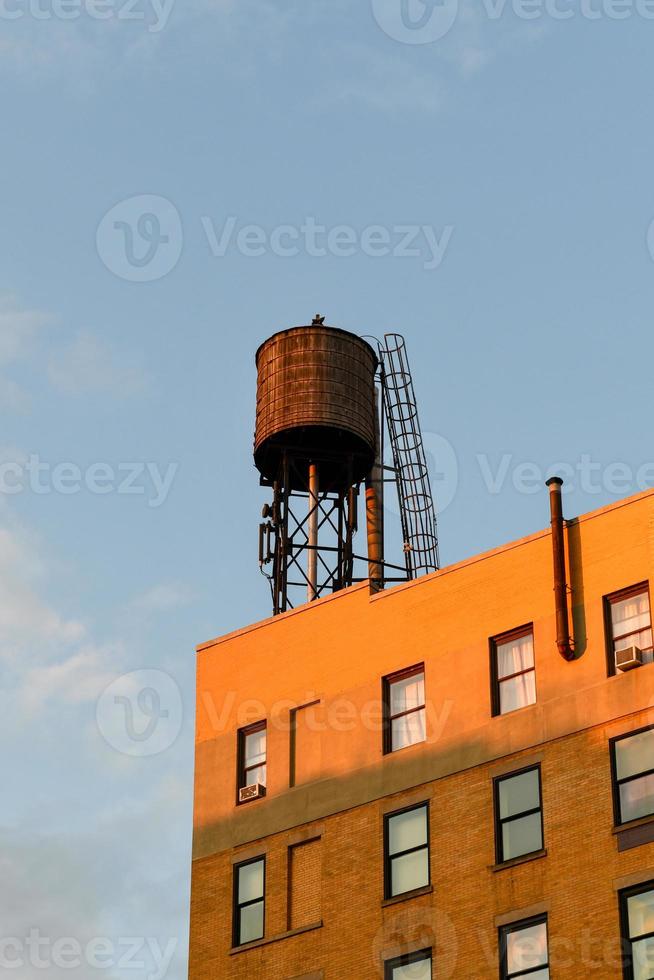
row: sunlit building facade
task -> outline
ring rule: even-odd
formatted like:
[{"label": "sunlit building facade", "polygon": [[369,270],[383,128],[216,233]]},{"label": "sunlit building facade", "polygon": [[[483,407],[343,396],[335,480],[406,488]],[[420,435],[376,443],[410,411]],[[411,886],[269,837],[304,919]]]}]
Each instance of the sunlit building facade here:
[{"label": "sunlit building facade", "polygon": [[195,805],[190,980],[447,980],[581,980],[651,980],[654,976],[654,676],[650,590],[654,572],[654,492],[647,492],[568,522],[565,529],[573,659],[566,660],[557,646],[550,529],[374,595],[366,582],[198,647]]}]

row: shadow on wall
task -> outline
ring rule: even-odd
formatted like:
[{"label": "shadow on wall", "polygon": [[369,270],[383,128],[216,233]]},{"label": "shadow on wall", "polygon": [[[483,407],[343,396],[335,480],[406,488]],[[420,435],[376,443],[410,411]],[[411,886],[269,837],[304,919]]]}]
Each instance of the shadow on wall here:
[{"label": "shadow on wall", "polygon": [[574,645],[574,660],[580,660],[587,648],[587,640],[582,552],[580,529],[578,519],[575,518],[566,522],[570,575],[570,580],[572,607],[572,637]]}]

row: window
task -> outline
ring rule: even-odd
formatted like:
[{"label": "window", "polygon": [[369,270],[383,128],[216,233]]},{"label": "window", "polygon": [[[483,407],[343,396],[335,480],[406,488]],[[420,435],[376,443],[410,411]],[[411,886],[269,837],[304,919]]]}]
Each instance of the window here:
[{"label": "window", "polygon": [[500,863],[538,851],[543,848],[543,831],[540,766],[536,766],[520,772],[496,779],[494,784],[495,804],[497,862]]},{"label": "window", "polygon": [[421,664],[384,678],[383,683],[383,696],[385,720],[384,731],[384,753],[390,753],[425,740],[425,686],[424,665]]},{"label": "window", "polygon": [[264,934],[265,906],[265,858],[257,858],[235,866],[234,871],[234,930],[233,941],[235,947],[263,938]]},{"label": "window", "polygon": [[547,926],[546,916],[503,927],[500,932],[501,980],[550,980]]},{"label": "window", "polygon": [[615,656],[617,652],[633,646],[638,647],[644,654],[644,661],[650,663],[654,660],[650,603],[648,582],[640,584],[605,597],[605,616],[607,640],[608,669],[610,675],[616,674],[616,665]]},{"label": "window", "polygon": [[629,821],[654,814],[654,726],[611,740],[614,799],[616,824],[620,825]]},{"label": "window", "polygon": [[651,980],[654,976],[654,881],[621,893],[621,916],[624,957],[624,969],[626,980]]},{"label": "window", "polygon": [[429,885],[430,881],[429,854],[429,805],[425,803],[415,807],[387,815],[385,819],[385,893],[387,899]]},{"label": "window", "polygon": [[399,957],[385,963],[385,980],[432,980],[432,958],[431,949],[418,952]]},{"label": "window", "polygon": [[533,629],[530,625],[491,639],[491,660],[493,715],[505,714],[536,702],[535,665],[534,656]]},{"label": "window", "polygon": [[266,721],[239,730],[239,789],[248,786],[259,783],[265,787],[266,783]]}]

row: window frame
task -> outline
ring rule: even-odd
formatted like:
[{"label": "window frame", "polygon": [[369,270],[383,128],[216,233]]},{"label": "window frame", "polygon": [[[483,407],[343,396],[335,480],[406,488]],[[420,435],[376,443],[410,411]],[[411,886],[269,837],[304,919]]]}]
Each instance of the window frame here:
[{"label": "window frame", "polygon": [[627,826],[635,821],[647,820],[654,816],[654,812],[634,819],[623,821],[621,811],[620,786],[625,783],[654,774],[654,767],[619,781],[617,777],[617,755],[615,746],[619,742],[648,731],[654,731],[654,724],[613,737],[609,741],[613,805],[614,811],[614,823],[615,827]]},{"label": "window frame", "polygon": [[[529,980],[530,975],[545,969],[551,971],[549,943],[549,931],[548,914],[544,913],[527,919],[509,923],[499,928],[500,974],[500,980]],[[508,945],[507,938],[511,933],[545,923],[547,943],[547,963],[529,969],[525,971],[520,971],[509,974],[508,969]]]},{"label": "window frame", "polygon": [[[425,712],[425,742],[426,740],[426,677],[425,664],[422,662],[382,677],[383,734],[383,754],[388,755],[403,750],[392,748],[393,723],[395,720],[421,711]],[[421,706],[391,715],[391,689],[393,684],[410,678],[422,673],[425,699]],[[417,742],[402,748],[410,748],[423,742]]]},{"label": "window frame", "polygon": [[650,880],[622,890],[619,893],[620,934],[622,947],[622,965],[624,980],[634,980],[633,961],[633,942],[654,936],[654,932],[645,934],[632,940],[629,934],[628,899],[648,891],[654,890],[654,880]]},{"label": "window frame", "polygon": [[616,654],[615,643],[619,640],[643,631],[638,630],[616,637],[613,634],[612,606],[616,603],[647,592],[650,612],[650,630],[654,631],[654,625],[652,621],[652,607],[649,580],[645,580],[641,582],[603,596],[603,608],[605,632],[605,642],[607,662],[607,670],[608,676],[616,676],[618,672],[615,661]]},{"label": "window frame", "polygon": [[[541,763],[536,763],[511,772],[496,776],[493,780],[493,791],[496,864],[502,864],[525,859],[532,855],[537,854],[545,848],[543,805],[543,788]],[[530,809],[510,817],[500,818],[500,784],[503,782],[535,770],[538,771],[539,807]],[[541,846],[533,850],[511,858],[504,858],[503,853],[503,825],[531,815],[540,812],[541,836]]]},{"label": "window frame", "polygon": [[393,971],[399,967],[408,966],[426,959],[430,965],[433,977],[433,952],[431,947],[399,956],[384,962],[384,980],[393,980]]},{"label": "window frame", "polygon": [[[384,856],[384,900],[410,896],[414,892],[418,892],[432,885],[431,868],[430,800],[426,800],[420,803],[415,803],[384,814],[383,838]],[[389,827],[391,819],[418,809],[426,809],[426,843],[422,845],[399,852],[391,857],[390,850],[390,840]],[[427,884],[395,894],[392,893],[392,867],[393,861],[408,854],[415,853],[426,849],[427,855]]]},{"label": "window frame", "polygon": [[237,735],[237,775],[236,802],[238,806],[251,801],[240,801],[239,796],[239,791],[246,786],[251,785],[247,780],[247,772],[253,769],[257,769],[261,767],[261,762],[256,766],[245,767],[245,752],[246,740],[249,735],[255,734],[261,731],[266,731],[266,757],[265,761],[266,771],[266,781],[265,786],[267,786],[268,747],[267,739],[267,719],[259,721],[238,730]]},{"label": "window frame", "polygon": [[[248,945],[252,942],[260,942],[265,938],[266,928],[266,878],[267,872],[266,853],[237,863],[233,865],[232,925],[232,944],[234,948]],[[238,899],[240,869],[257,863],[263,863],[263,891],[261,897],[241,904]],[[241,910],[259,902],[263,902],[263,912],[262,935],[256,939],[241,942]]]},{"label": "window frame", "polygon": [[[514,712],[501,713],[500,684],[510,679],[534,672],[534,685],[536,690],[536,660],[535,641],[533,621],[521,626],[493,636],[489,638],[491,686],[491,712],[493,717],[501,717]],[[521,638],[528,635],[532,636],[533,656],[534,662],[532,667],[512,674],[500,679],[498,668],[498,657],[497,653],[498,647],[512,640]],[[523,707],[532,707],[537,701]]]}]

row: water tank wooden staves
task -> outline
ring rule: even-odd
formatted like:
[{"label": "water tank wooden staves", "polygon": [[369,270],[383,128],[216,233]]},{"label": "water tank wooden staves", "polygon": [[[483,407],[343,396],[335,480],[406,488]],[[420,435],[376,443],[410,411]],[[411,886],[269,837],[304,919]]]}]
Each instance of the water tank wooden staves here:
[{"label": "water tank wooden staves", "polygon": [[256,424],[254,455],[256,466],[267,481],[278,480],[281,459],[284,452],[294,456],[320,459],[321,480],[336,488],[340,483],[343,489],[364,479],[370,470],[375,456],[375,376],[377,357],[372,347],[357,335],[332,327],[311,325],[292,328],[274,334],[259,347],[256,357],[258,374]]}]

